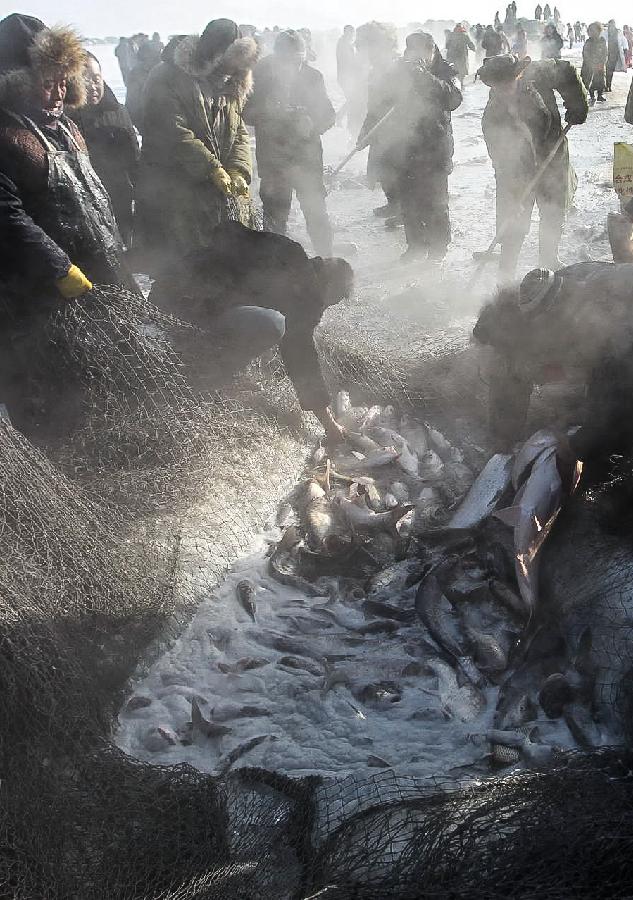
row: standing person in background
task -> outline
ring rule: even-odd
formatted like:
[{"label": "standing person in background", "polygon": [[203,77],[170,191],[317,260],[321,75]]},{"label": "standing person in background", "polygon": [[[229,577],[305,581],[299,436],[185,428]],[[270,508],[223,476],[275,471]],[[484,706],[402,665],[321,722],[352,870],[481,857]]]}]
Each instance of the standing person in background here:
[{"label": "standing person in background", "polygon": [[478,67],[483,60],[484,54],[482,43],[486,30],[479,22],[471,31],[471,35],[476,47],[476,60]]},{"label": "standing person in background", "polygon": [[364,117],[362,98],[362,79],[359,61],[354,43],[355,31],[351,25],[347,25],[337,44],[336,50],[337,70],[337,81],[342,90],[345,97],[345,108],[348,129],[351,134],[357,135]]},{"label": "standing person in background", "polygon": [[488,26],[482,41],[482,47],[485,52],[486,58],[500,55],[508,52],[508,42],[501,25],[496,30],[492,26]]},{"label": "standing person in background", "polygon": [[575,37],[574,30],[571,24],[572,23],[568,23],[567,28],[567,38],[569,42],[569,50],[573,49]]},{"label": "standing person in background", "polygon": [[80,108],[69,110],[69,116],[78,126],[86,142],[92,165],[106,188],[111,200],[119,229],[126,246],[130,247],[132,234],[134,189],[140,152],[136,132],[126,108],[119,103],[109,86],[104,82],[99,61],[92,53],[88,52],[85,70],[86,90],[86,104]]},{"label": "standing person in background", "polygon": [[553,13],[554,22],[557,27],[559,26],[562,20],[561,19],[561,15],[557,7],[555,5]]},{"label": "standing person in background", "polygon": [[147,80],[151,71],[161,60],[161,55],[156,46],[151,41],[146,40],[139,47],[136,64],[128,76],[126,100],[126,107],[133,123],[140,131],[142,127],[143,105],[143,94]]},{"label": "standing person in background", "polygon": [[607,37],[608,55],[606,69],[606,91],[611,93],[613,77],[615,71],[625,71],[623,52],[623,42],[618,29],[614,20],[612,18],[608,24]]},{"label": "standing person in background", "polygon": [[574,25],[574,32],[575,42],[579,44],[582,40],[583,34],[583,29],[580,22],[578,20]]},{"label": "standing person in background", "polygon": [[248,197],[252,169],[249,133],[242,119],[243,108],[252,86],[252,68],[258,57],[257,45],[252,38],[243,38],[236,24],[227,18],[210,21],[202,34],[180,40],[173,49],[173,62],[166,59],[153,70],[147,82],[143,101],[141,171],[144,198],[151,198],[153,213],[160,221],[165,243],[162,249],[180,255],[211,245],[213,228],[229,216],[229,198]]},{"label": "standing person in background", "polygon": [[286,233],[293,192],[297,194],[306,222],[306,226],[316,253],[324,258],[332,256],[332,232],[325,201],[326,193],[323,178],[323,154],[321,136],[335,124],[336,115],[327,93],[322,74],[307,63],[305,42],[298,32],[289,30],[278,34],[273,54],[260,62],[254,72],[254,89],[244,111],[244,121],[255,128],[257,161],[260,178],[260,196],[263,204],[265,228],[282,235]]},{"label": "standing person in background", "polygon": [[427,254],[430,261],[439,262],[444,258],[451,239],[448,190],[448,177],[451,171],[454,148],[451,114],[462,103],[462,95],[456,84],[454,68],[443,59],[431,35],[424,32],[415,32],[407,37],[404,57],[395,65],[392,76],[394,80],[393,93],[396,98],[392,129],[398,135],[400,194],[408,248],[402,261],[417,261]]},{"label": "standing person in background", "polygon": [[[393,107],[394,98],[391,93],[393,82],[390,75],[397,59],[397,33],[394,27],[386,23],[371,22],[357,28],[357,48],[368,60],[370,67],[368,82],[368,99],[367,114],[358,136],[357,145],[360,149],[366,146],[365,137]],[[374,214],[395,224],[401,216],[397,166],[394,162],[394,154],[397,150],[397,142],[388,124],[373,134],[370,140],[367,167],[367,178],[371,188],[380,184],[387,200],[386,204],[373,210]]]},{"label": "standing person in background", "polygon": [[118,44],[114,51],[118,61],[119,67],[124,84],[127,86],[128,78],[135,62],[135,52],[131,39],[121,36]]},{"label": "standing person in background", "polygon": [[602,24],[597,21],[589,25],[588,32],[589,36],[583,47],[582,80],[589,94],[591,103],[596,102],[596,92],[598,102],[607,102],[604,96],[605,84],[605,71],[608,55],[607,43],[602,34]]},{"label": "standing person in background", "polygon": [[469,73],[469,51],[475,52],[475,46],[469,37],[463,24],[457,24],[452,33],[448,34],[446,41],[446,58],[448,63],[454,66],[460,83],[461,89],[463,90],[465,78]]},{"label": "standing person in background", "polygon": [[544,8],[543,13],[544,20],[547,24],[552,17],[551,7],[550,7],[549,3],[547,3]]},{"label": "standing person in background", "polygon": [[527,33],[524,28],[518,28],[516,38],[512,51],[519,59],[524,59],[528,54],[528,38]]},{"label": "standing person in background", "polygon": [[494,28],[497,29],[502,25],[500,18],[500,15],[498,10],[495,14],[494,21]]},{"label": "standing person in background", "polygon": [[534,16],[535,20],[539,22],[542,20],[543,16],[543,9],[540,3],[536,6]]},{"label": "standing person in background", "polygon": [[162,41],[158,32],[154,32],[150,41],[160,57],[164,49],[164,45]]},{"label": "standing person in background", "polygon": [[630,69],[633,62],[633,34],[629,26],[625,25],[622,31],[625,43],[624,50],[624,64],[627,69]]},{"label": "standing person in background", "polygon": [[561,59],[561,51],[564,44],[563,39],[557,30],[554,24],[548,23],[545,27],[543,36],[541,40],[541,59]]}]

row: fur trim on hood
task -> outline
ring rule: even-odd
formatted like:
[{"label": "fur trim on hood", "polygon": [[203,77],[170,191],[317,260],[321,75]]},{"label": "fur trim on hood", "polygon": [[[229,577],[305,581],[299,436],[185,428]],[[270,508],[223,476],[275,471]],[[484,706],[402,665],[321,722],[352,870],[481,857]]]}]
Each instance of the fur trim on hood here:
[{"label": "fur trim on hood", "polygon": [[195,63],[196,50],[200,39],[198,35],[187,37],[178,44],[174,55],[175,63],[192,77],[208,87],[214,97],[219,96],[231,97],[243,103],[251,92],[253,86],[252,69],[258,58],[259,52],[256,42],[251,38],[240,38],[234,41],[221,56],[206,63],[199,68]]},{"label": "fur trim on hood", "polygon": [[30,62],[29,66],[10,71],[0,77],[0,106],[19,110],[30,103],[40,76],[62,71],[67,75],[67,92],[64,105],[71,108],[83,106],[86,100],[86,90],[84,80],[84,68],[87,56],[79,37],[72,29],[63,26],[43,29],[36,37],[28,51]]}]

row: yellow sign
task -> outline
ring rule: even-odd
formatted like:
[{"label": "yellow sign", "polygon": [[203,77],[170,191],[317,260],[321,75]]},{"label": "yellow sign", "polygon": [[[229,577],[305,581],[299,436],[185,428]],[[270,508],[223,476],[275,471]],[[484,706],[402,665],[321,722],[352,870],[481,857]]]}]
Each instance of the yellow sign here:
[{"label": "yellow sign", "polygon": [[622,142],[614,143],[614,155],[613,182],[615,190],[619,196],[624,197],[633,196],[633,146]]}]

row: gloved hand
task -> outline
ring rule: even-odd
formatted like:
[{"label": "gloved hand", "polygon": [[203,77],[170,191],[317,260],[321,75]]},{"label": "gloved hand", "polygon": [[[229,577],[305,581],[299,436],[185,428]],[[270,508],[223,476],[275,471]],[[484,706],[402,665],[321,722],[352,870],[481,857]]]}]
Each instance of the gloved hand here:
[{"label": "gloved hand", "polygon": [[238,170],[228,170],[227,174],[230,176],[231,182],[232,192],[235,196],[242,197],[247,197],[249,194],[249,186],[243,175]]},{"label": "gloved hand", "polygon": [[210,180],[219,191],[226,196],[230,195],[232,191],[232,182],[231,177],[223,167],[212,168]]},{"label": "gloved hand", "polygon": [[80,269],[76,265],[71,265],[66,276],[56,281],[56,287],[65,299],[74,299],[82,296],[92,289],[93,285]]}]

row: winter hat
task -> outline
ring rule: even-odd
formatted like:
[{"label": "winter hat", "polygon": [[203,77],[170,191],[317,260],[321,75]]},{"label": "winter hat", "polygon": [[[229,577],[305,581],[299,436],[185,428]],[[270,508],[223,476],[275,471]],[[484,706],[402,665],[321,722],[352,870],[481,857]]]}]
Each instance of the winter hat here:
[{"label": "winter hat", "polygon": [[229,19],[221,18],[209,22],[200,37],[196,51],[196,64],[200,66],[223,55],[233,42],[241,38],[241,33],[236,23]]},{"label": "winter hat", "polygon": [[526,57],[522,60],[514,53],[486,58],[477,73],[480,80],[485,84],[489,86],[516,80],[531,62],[531,57]]},{"label": "winter hat", "polygon": [[589,25],[587,30],[590,37],[598,37],[602,34],[603,28],[602,23],[598,22],[594,22]]},{"label": "winter hat", "polygon": [[519,290],[519,307],[522,313],[532,314],[547,311],[560,291],[562,280],[560,276],[548,269],[533,269],[524,277]]},{"label": "winter hat", "polygon": [[0,21],[0,74],[13,70],[28,67],[30,61],[28,52],[37,34],[47,28],[39,19],[29,16],[14,13]]},{"label": "winter hat", "polygon": [[435,41],[432,35],[423,31],[416,31],[406,37],[406,49],[412,51],[426,51],[435,47]]},{"label": "winter hat", "polygon": [[306,57],[307,49],[304,37],[297,31],[289,29],[279,33],[274,44],[274,51],[275,55],[285,57],[301,55],[304,59]]}]

